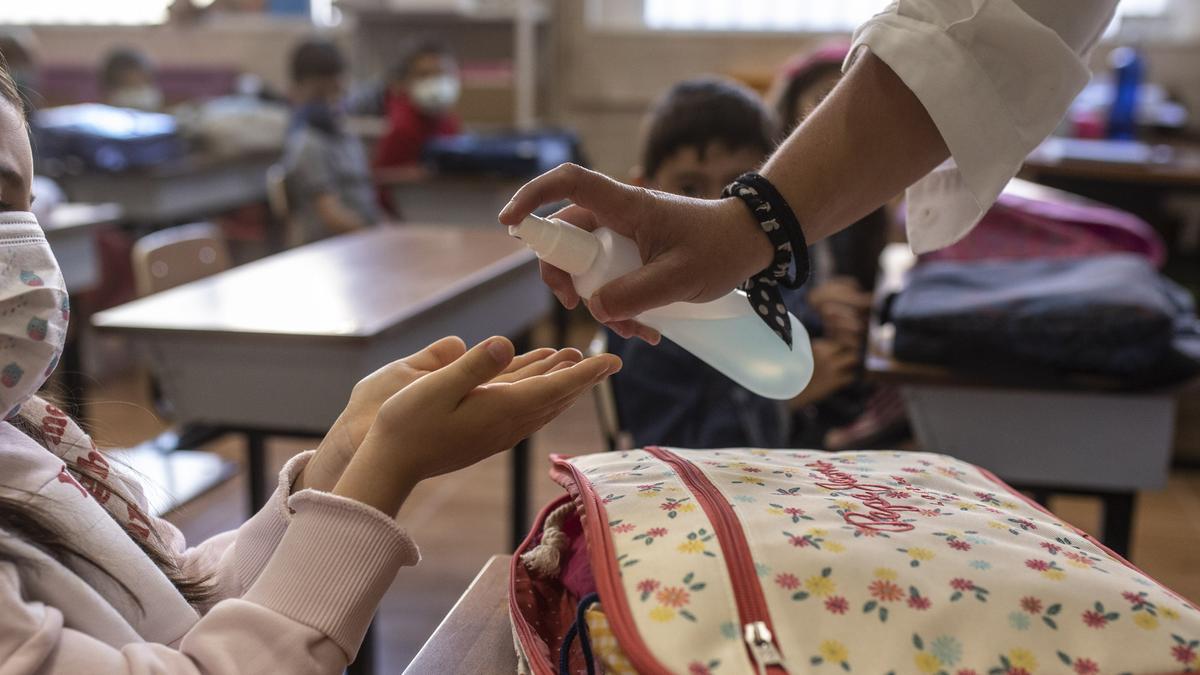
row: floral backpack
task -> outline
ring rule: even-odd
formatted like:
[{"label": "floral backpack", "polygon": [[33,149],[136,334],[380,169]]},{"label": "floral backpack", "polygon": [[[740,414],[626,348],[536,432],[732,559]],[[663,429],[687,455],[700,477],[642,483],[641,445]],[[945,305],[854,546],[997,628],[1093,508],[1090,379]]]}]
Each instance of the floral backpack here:
[{"label": "floral backpack", "polygon": [[1200,671],[1200,610],[1088,536],[1023,497],[987,471],[946,456],[911,452],[843,452],[738,449],[701,451],[651,447],[632,451],[552,458],[552,476],[569,493],[547,506],[512,562],[510,612],[521,673],[764,674],[840,672],[1017,675],[1040,673],[1178,673]]}]

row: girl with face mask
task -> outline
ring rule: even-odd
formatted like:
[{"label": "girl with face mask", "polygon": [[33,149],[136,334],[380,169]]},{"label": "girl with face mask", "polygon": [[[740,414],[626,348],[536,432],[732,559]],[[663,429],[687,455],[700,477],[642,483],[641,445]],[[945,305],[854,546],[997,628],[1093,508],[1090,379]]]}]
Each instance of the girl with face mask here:
[{"label": "girl with face mask", "polygon": [[377,146],[374,162],[376,168],[402,167],[416,165],[426,142],[435,137],[461,133],[461,121],[453,109],[459,97],[461,88],[457,65],[452,55],[444,45],[432,42],[424,42],[413,46],[401,61],[391,76],[385,98],[388,130]]},{"label": "girl with face mask", "polygon": [[575,351],[540,350],[514,358],[511,342],[494,337],[469,350],[457,337],[440,340],[421,352],[380,369],[355,386],[348,405],[319,447],[289,460],[267,505],[239,528],[191,547],[175,527],[150,515],[140,484],[107,457],[71,419],[36,393],[58,364],[70,311],[61,271],[30,207],[32,158],[19,97],[8,72],[0,65],[0,416],[0,662],[5,673],[202,673],[232,675],[245,673],[336,674],[353,660],[374,611],[399,568],[419,561],[417,547],[395,520],[401,504],[419,480],[467,466],[512,445],[553,418],[592,385],[620,367],[614,357],[584,359]]}]

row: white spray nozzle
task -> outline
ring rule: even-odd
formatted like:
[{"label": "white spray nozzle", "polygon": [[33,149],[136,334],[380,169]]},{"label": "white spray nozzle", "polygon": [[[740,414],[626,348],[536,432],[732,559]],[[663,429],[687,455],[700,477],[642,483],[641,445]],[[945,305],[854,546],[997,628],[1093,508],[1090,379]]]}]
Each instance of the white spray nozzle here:
[{"label": "white spray nozzle", "polygon": [[590,269],[601,248],[600,243],[593,234],[559,219],[546,219],[531,214],[519,224],[508,228],[510,236],[520,239],[544,261],[573,275],[579,275]]}]

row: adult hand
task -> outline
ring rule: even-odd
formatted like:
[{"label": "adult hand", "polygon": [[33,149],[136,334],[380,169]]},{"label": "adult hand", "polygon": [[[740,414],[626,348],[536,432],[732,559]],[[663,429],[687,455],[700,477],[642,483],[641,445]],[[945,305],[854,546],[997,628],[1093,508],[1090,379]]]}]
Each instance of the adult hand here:
[{"label": "adult hand", "polygon": [[[293,486],[294,490],[312,488],[326,491],[331,490],[369,430],[384,402],[401,390],[426,375],[453,363],[467,351],[461,338],[450,336],[437,341],[415,354],[382,367],[361,380],[353,389],[348,403],[319,445],[317,453],[300,473]],[[494,382],[513,382],[546,372],[561,364],[577,363],[583,356],[576,349],[541,348],[516,357]]]},{"label": "adult hand", "polygon": [[[512,370],[513,347],[507,339],[493,336],[448,365],[422,377],[386,400],[359,448],[334,488],[334,493],[356,499],[389,514],[395,514],[412,488],[421,480],[463,468],[510,447],[549,422],[573,404],[588,388],[620,369],[620,359],[606,354],[575,362],[560,362],[543,372],[529,366]],[[513,375],[501,382],[495,379],[507,371]]]},{"label": "adult hand", "polygon": [[[772,262],[772,246],[744,205],[738,199],[706,200],[683,197],[623,184],[596,172],[571,164],[563,164],[524,185],[498,215],[501,223],[514,226],[541,205],[566,199],[574,203],[553,215],[589,231],[604,226],[637,242],[644,266],[601,287],[586,303],[594,316],[625,338],[635,334],[653,343],[658,341],[658,333],[632,320],[640,313],[678,301],[705,302],[722,296]],[[542,277],[565,307],[573,308],[581,301],[568,274],[542,262]]]}]

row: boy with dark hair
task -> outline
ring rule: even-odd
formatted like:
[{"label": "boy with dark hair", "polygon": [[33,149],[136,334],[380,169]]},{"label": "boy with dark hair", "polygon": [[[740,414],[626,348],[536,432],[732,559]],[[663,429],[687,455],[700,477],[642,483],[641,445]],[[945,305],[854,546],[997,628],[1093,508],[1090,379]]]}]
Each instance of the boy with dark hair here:
[{"label": "boy with dark hair", "polygon": [[384,96],[384,108],[388,123],[387,131],[378,143],[374,163],[376,167],[383,168],[415,165],[419,160],[423,146],[432,138],[458,134],[461,130],[461,120],[453,110],[461,89],[457,62],[446,44],[432,40],[424,40],[415,43],[404,53],[390,73]]},{"label": "boy with dark hair", "polygon": [[293,224],[288,239],[288,246],[299,245],[337,234],[354,231],[376,224],[380,219],[366,153],[359,139],[345,128],[345,117],[341,106],[345,87],[346,63],[337,45],[322,39],[309,39],[299,44],[293,51],[290,63],[293,106],[293,120],[285,142],[283,162],[287,172],[287,186]]},{"label": "boy with dark hair", "polygon": [[[655,347],[638,340],[623,340],[609,332],[609,350],[624,359],[625,367],[612,381],[622,428],[631,434],[636,446],[656,444],[698,448],[740,446],[775,447],[820,445],[826,422],[817,418],[816,404],[853,381],[857,355],[849,346],[820,337],[820,322],[805,302],[805,289],[784,292],[786,304],[804,323],[814,338],[812,343],[816,367],[810,386],[796,399],[786,403],[755,396],[667,339]],[[708,199],[719,198],[722,189],[741,174],[756,169],[771,152],[779,135],[777,121],[755,93],[737,83],[717,78],[698,78],[676,84],[652,108],[644,125],[639,155],[640,165],[634,169],[633,182],[641,186],[675,194]]]},{"label": "boy with dark hair", "polygon": [[163,96],[157,84],[154,66],[145,54],[133,48],[119,47],[108,52],[101,65],[99,76],[100,91],[103,102],[113,106],[150,111],[159,111],[163,105]]}]

